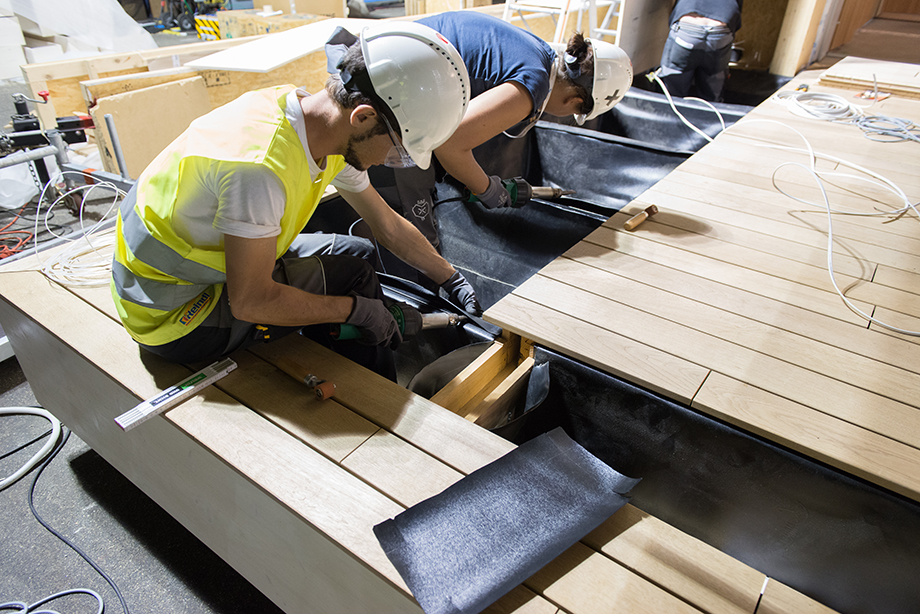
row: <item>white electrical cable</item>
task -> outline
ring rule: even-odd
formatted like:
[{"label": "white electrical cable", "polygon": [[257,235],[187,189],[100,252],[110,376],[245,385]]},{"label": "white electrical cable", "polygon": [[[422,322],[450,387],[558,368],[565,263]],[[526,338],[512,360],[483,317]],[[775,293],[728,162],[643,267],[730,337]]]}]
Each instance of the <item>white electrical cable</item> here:
[{"label": "white electrical cable", "polygon": [[10,476],[0,481],[0,491],[15,483],[39,464],[51,453],[60,438],[61,430],[61,423],[49,412],[43,408],[23,407],[0,408],[0,415],[33,415],[45,418],[51,423],[52,432],[43,447],[24,465]]},{"label": "white electrical cable", "polygon": [[[37,240],[34,247],[36,256],[42,266],[41,270],[46,277],[64,285],[86,287],[103,286],[109,283],[111,272],[112,248],[115,242],[114,233],[109,233],[100,238],[94,236],[116,207],[120,197],[124,197],[126,193],[110,182],[100,182],[95,184],[80,186],[60,195],[47,209],[44,220],[45,228],[49,233],[58,238],[63,238],[72,244],[46,261],[41,258]],[[85,191],[79,213],[81,235],[75,239],[55,233],[48,224],[54,208],[64,199],[74,194]],[[84,217],[85,209],[84,202],[95,189],[104,189],[116,192],[112,204],[103,216],[89,228]],[[83,175],[72,171],[66,171],[59,174],[45,185],[39,197],[35,223],[35,236],[37,237],[42,203],[47,189],[66,174]]]},{"label": "white electrical cable", "polygon": [[[690,122],[676,107],[670,94],[667,88],[656,72],[652,72],[647,75],[648,78],[653,80],[660,86],[666,97],[671,108],[683,123],[695,132],[704,138],[707,142],[711,142],[713,138]],[[711,104],[709,105],[718,117],[724,131],[725,124],[720,113]]]},{"label": "white electrical cable", "polygon": [[39,607],[61,597],[73,594],[86,594],[95,598],[97,602],[98,606],[96,614],[103,614],[104,608],[102,597],[97,593],[89,589],[72,589],[59,592],[44,598],[32,604],[27,604],[24,602],[13,601],[0,604],[0,610],[10,610],[18,607],[18,611],[10,613],[13,614],[59,614],[55,611],[51,610],[34,610]]},{"label": "white electrical cable", "polygon": [[[782,194],[799,202],[826,209],[828,222],[827,268],[833,288],[849,309],[866,320],[888,330],[908,336],[920,337],[920,332],[903,329],[886,323],[862,311],[846,297],[836,281],[833,262],[833,214],[861,216],[886,216],[894,220],[912,211],[920,217],[917,207],[896,184],[879,174],[838,157],[816,152],[805,136],[797,130],[777,120],[744,119],[727,128],[723,127],[723,131],[756,123],[767,123],[776,124],[797,134],[805,144],[805,149],[769,143],[753,143],[754,145],[807,154],[811,163],[807,166],[797,163],[789,162],[779,165],[772,174],[773,185]],[[856,179],[890,191],[904,204],[901,208],[873,213],[835,210],[831,206],[822,176]],[[848,102],[840,96],[829,94],[794,92],[795,96],[773,95],[776,100],[791,101],[789,108],[796,114],[833,121],[858,123],[867,119],[863,112],[863,108]],[[815,203],[794,196],[782,190],[776,183],[776,176],[779,170],[786,166],[798,166],[810,173],[815,180],[822,195],[823,204]],[[909,134],[893,140],[920,140],[913,132],[914,128],[911,121],[870,115],[868,125],[880,122],[893,122]],[[873,178],[845,173],[817,171],[816,164],[818,157],[849,167]],[[656,73],[649,73],[649,79],[655,80],[663,90],[673,111],[688,126],[711,142],[713,139],[694,126],[677,110],[667,89]],[[890,135],[888,131],[877,130],[873,133]],[[874,99],[877,99],[878,88],[876,83]],[[722,122],[721,115],[716,112]]]}]

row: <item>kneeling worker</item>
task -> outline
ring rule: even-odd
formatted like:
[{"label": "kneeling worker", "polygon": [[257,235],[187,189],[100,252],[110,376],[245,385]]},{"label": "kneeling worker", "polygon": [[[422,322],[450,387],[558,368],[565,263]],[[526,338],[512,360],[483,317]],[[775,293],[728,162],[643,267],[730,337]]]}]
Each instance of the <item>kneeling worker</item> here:
[{"label": "kneeling worker", "polygon": [[429,165],[432,150],[447,140],[459,124],[468,102],[469,78],[457,51],[428,27],[403,22],[369,26],[341,61],[341,74],[329,78],[325,90],[313,95],[287,85],[248,93],[198,119],[147,167],[120,207],[111,289],[123,325],[142,347],[171,361],[193,362],[214,360],[234,351],[314,324],[349,323],[358,328],[365,347],[395,347],[401,340],[397,324],[384,302],[374,269],[365,259],[373,250],[367,240],[336,235],[301,234],[330,182],[368,224],[381,244],[443,286],[452,300],[472,311],[479,307],[472,287],[430,245],[413,226],[391,210],[370,185],[365,169],[378,163]]}]

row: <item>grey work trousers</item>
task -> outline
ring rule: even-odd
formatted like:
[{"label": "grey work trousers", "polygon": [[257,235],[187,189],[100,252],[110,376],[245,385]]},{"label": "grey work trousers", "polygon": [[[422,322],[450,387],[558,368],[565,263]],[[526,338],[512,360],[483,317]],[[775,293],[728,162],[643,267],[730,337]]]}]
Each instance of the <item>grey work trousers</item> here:
[{"label": "grey work trousers", "polygon": [[678,22],[672,26],[662,54],[661,67],[658,74],[672,96],[685,97],[692,94],[709,101],[721,101],[722,92],[727,77],[734,35],[727,26],[703,26]]},{"label": "grey work trousers", "polygon": [[[288,251],[276,261],[272,276],[277,281],[314,294],[340,296],[352,294],[381,299],[383,294],[374,269],[368,261],[374,254],[373,244],[367,239],[343,235],[317,234],[300,234]],[[160,346],[142,346],[147,350],[170,361],[188,363],[216,360],[233,352],[260,343],[276,340],[302,328],[265,325],[239,320],[232,315],[226,287],[212,311],[200,325],[184,337]],[[358,344],[354,341],[337,342],[331,338],[327,324],[303,328],[305,335],[350,358],[391,378],[395,376],[395,370],[391,370],[392,356],[381,358],[379,349]]]}]

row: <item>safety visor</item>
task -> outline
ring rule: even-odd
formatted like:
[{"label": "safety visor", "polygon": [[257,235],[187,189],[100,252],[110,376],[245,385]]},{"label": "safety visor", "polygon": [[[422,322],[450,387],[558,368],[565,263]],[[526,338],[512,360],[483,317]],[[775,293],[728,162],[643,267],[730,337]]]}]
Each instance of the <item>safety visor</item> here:
[{"label": "safety visor", "polygon": [[[594,105],[594,92],[596,70],[589,74],[582,73],[578,67],[576,59],[566,53],[565,56],[565,67],[567,76],[570,80],[583,87],[587,93],[589,100],[585,102],[589,108],[587,113],[573,115],[576,124],[580,126],[584,124]],[[591,47],[593,52],[593,44],[590,39],[586,39],[586,43]]]},{"label": "safety visor", "polygon": [[387,129],[392,145],[384,161],[384,166],[391,168],[407,168],[417,166],[395,133],[389,121],[384,113],[378,113]]}]

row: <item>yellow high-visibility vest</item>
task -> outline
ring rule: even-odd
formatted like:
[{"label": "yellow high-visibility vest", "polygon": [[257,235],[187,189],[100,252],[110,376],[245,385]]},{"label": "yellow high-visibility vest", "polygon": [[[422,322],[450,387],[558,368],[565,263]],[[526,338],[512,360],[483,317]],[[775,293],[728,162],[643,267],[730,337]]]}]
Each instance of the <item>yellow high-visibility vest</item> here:
[{"label": "yellow high-visibility vest", "polygon": [[177,235],[172,224],[178,188],[184,174],[194,172],[195,165],[215,160],[259,164],[274,172],[284,186],[286,204],[277,241],[276,258],[285,253],[312,215],[328,184],[345,165],[343,156],[328,156],[324,170],[310,182],[309,160],[295,129],[285,117],[286,97],[294,88],[288,85],[251,92],[195,120],[184,133],[154,159],[138,180],[134,197],[123,201],[117,220],[117,239],[113,264],[112,294],[121,320],[134,339],[146,345],[162,345],[180,338],[198,326],[213,309],[227,281],[224,248],[200,248],[189,244]]}]

